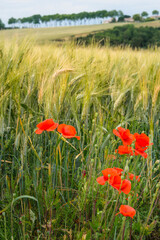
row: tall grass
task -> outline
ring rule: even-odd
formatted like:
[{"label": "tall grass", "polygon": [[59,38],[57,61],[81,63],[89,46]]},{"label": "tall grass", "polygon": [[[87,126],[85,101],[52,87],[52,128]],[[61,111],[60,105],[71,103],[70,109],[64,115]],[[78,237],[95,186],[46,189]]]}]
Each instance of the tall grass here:
[{"label": "tall grass", "polygon": [[[115,213],[118,209],[120,202],[124,204],[128,202],[137,208],[136,220],[132,220],[132,239],[153,239],[159,235],[154,235],[159,224],[158,214],[159,210],[158,200],[159,192],[159,177],[160,137],[160,50],[137,50],[104,47],[100,48],[96,45],[85,47],[76,46],[72,43],[59,46],[56,44],[39,46],[28,40],[20,41],[11,41],[0,42],[0,150],[0,203],[1,207],[0,214],[0,239],[56,239],[120,239],[124,233],[124,239],[129,239],[131,229],[129,221],[123,219],[119,216],[115,217]],[[115,190],[110,189],[107,185],[99,187],[95,180],[103,168],[116,166],[124,168],[127,160],[118,156],[116,161],[107,156],[113,154],[119,141],[113,136],[112,130],[118,126],[127,127],[133,132],[144,132],[149,135],[155,145],[149,151],[149,156],[147,160],[137,157],[130,160],[129,169],[137,175],[141,174],[142,178],[139,186],[135,181],[133,187],[134,191],[139,194],[139,202],[136,196],[127,200],[123,194],[119,196]],[[38,136],[34,133],[37,124],[46,118],[53,118],[55,122],[69,124],[75,126],[81,138],[80,143],[75,140],[64,141],[55,133],[44,133]],[[83,176],[83,171],[86,171],[86,177]]]}]

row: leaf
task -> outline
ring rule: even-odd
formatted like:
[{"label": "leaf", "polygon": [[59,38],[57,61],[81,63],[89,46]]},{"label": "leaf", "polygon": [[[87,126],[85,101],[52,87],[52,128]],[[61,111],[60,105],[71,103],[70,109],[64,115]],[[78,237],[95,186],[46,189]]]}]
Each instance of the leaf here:
[{"label": "leaf", "polygon": [[27,195],[22,195],[16,198],[12,201],[12,205],[18,200],[25,198],[28,198],[36,201],[37,203],[38,201],[35,197]]}]

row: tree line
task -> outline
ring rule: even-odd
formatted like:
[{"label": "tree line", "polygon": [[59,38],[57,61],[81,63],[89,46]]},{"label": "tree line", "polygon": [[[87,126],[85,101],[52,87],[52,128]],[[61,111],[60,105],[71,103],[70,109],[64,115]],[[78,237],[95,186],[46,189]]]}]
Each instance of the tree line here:
[{"label": "tree line", "polygon": [[66,20],[75,21],[85,19],[99,18],[112,17],[123,15],[122,11],[118,11],[114,10],[110,11],[104,10],[100,10],[102,11],[88,12],[82,12],[75,14],[76,13],[68,14],[61,14],[47,15],[42,16],[39,14],[28,17],[20,18],[17,19],[12,17],[8,20],[8,24],[14,24],[18,22],[23,23],[28,23],[39,24],[41,21],[42,23],[44,22],[46,23],[52,21],[61,21]]},{"label": "tree line", "polygon": [[[115,10],[108,11],[106,10],[99,10],[101,11],[88,12],[84,12],[68,14],[60,14],[46,15],[42,16],[39,14],[33,15],[29,17],[19,18],[10,17],[8,21],[8,25],[13,28],[18,27],[29,27],[48,26],[62,26],[69,25],[67,26],[74,25],[82,25],[89,24],[94,23],[92,24],[98,23],[102,23],[104,19],[107,19],[108,17],[113,18],[113,22],[117,16],[119,22],[121,21],[123,22],[125,18],[128,18],[132,16],[128,15],[125,15],[120,9],[119,11]],[[140,14],[134,14],[132,18],[136,21],[142,21],[148,18],[149,14],[145,11],[144,11]],[[5,27],[4,23],[0,20],[0,29],[6,28]],[[156,10],[153,10],[152,13],[154,15],[158,15],[160,11]]]}]

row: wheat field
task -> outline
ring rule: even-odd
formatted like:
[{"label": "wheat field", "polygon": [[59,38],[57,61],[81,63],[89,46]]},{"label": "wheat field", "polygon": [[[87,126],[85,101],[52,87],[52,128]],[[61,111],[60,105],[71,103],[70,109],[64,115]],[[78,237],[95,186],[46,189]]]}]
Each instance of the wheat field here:
[{"label": "wheat field", "polygon": [[[68,41],[62,45],[56,43],[39,45],[34,40],[29,38],[21,40],[16,39],[0,41],[0,151],[0,239],[7,239],[101,239],[158,239],[160,221],[158,216],[160,209],[159,200],[160,188],[159,181],[160,173],[159,169],[160,149],[160,49],[136,50],[118,48],[100,47],[94,44],[87,47],[78,46]],[[113,130],[119,126],[129,128],[131,132],[145,132],[154,144],[148,150],[148,159],[137,156],[129,158],[116,155],[116,159],[111,159],[118,144],[118,139],[114,137]],[[133,182],[133,191],[139,195],[139,201],[136,196],[127,200],[125,195],[119,194],[106,186],[99,186],[95,180],[101,174],[101,170],[108,167],[126,167],[126,161],[129,171],[141,176],[140,184]],[[58,134],[45,132],[39,136],[35,134],[36,126],[40,121],[51,118],[56,122],[69,124],[75,127],[82,140],[70,139],[60,139]],[[132,204],[137,210],[135,219],[131,222],[122,217],[115,215],[119,202]]]}]

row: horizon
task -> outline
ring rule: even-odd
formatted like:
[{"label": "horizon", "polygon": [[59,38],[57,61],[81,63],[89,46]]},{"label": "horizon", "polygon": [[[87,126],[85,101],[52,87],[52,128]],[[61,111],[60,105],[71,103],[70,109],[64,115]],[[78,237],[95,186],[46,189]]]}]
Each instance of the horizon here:
[{"label": "horizon", "polygon": [[160,11],[160,7],[157,0],[153,0],[151,3],[149,0],[142,0],[140,4],[138,0],[131,0],[128,4],[128,0],[122,0],[120,4],[118,0],[113,0],[112,3],[109,3],[108,0],[98,0],[100,1],[94,0],[79,0],[75,1],[71,0],[67,2],[67,4],[65,0],[60,0],[53,3],[51,0],[46,0],[45,3],[41,0],[1,0],[0,7],[0,18],[6,25],[9,18],[13,17],[17,19],[20,18],[29,17],[33,15],[40,14],[41,16],[46,15],[53,15],[57,13],[60,14],[66,14],[79,13],[84,11],[89,12],[103,10],[112,11],[110,10],[115,10],[119,11],[120,10],[125,14],[133,16],[133,14],[141,13],[146,10],[150,16],[153,10],[157,10]]}]

